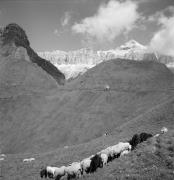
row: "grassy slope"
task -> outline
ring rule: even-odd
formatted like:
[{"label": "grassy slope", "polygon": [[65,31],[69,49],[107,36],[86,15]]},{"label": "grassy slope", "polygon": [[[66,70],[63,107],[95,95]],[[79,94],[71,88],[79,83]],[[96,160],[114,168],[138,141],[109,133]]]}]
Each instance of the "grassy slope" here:
[{"label": "grassy slope", "polygon": [[[31,79],[31,90],[35,81],[38,82],[38,88],[42,85],[37,77],[34,82],[32,79],[36,72],[32,71],[26,76],[30,80],[25,81],[24,86],[17,86],[18,89],[13,93],[14,89],[12,85],[3,91],[2,97],[0,100],[1,131],[2,145],[2,149],[4,153],[42,152],[52,150],[59,147],[87,142],[95,138],[99,138],[106,132],[111,133],[120,132],[122,126],[127,123],[132,119],[144,113],[157,105],[165,102],[173,97],[172,84],[173,80],[173,76],[169,70],[163,65],[151,62],[138,62],[118,60],[113,60],[101,64],[93,68],[83,75],[65,86],[58,89],[58,90],[41,93],[43,88],[29,94],[25,92],[18,95],[14,94],[22,91],[20,87],[24,87]],[[104,91],[104,84],[110,84],[111,91]],[[163,125],[164,121],[153,127],[155,128]],[[6,98],[6,92],[13,96]],[[22,72],[14,70],[13,74],[17,73]],[[133,127],[129,133],[134,133]],[[13,79],[11,74],[9,80]],[[13,82],[17,82],[15,78]],[[26,86],[28,87],[30,91],[30,86]]]},{"label": "grassy slope", "polygon": [[[116,144],[120,141],[125,141],[131,138],[133,134],[144,131],[156,134],[163,125],[174,130],[173,116],[174,118],[174,103],[172,87],[172,80],[170,72],[162,66],[158,66],[159,70],[157,69],[154,75],[154,69],[150,72],[141,74],[142,70],[138,72],[138,76],[130,80],[133,83],[128,83],[127,77],[131,74],[133,76],[135,69],[129,68],[134,65],[130,63],[124,75],[122,67],[122,63],[118,68],[119,62],[118,61],[116,70],[112,69],[108,72],[113,77],[108,79],[114,81],[117,77],[123,81],[118,84],[110,83],[111,92],[103,91],[103,86],[99,88],[97,84],[96,90],[88,73],[84,75],[80,78],[56,92],[49,91],[48,94],[37,93],[30,96],[25,95],[14,97],[14,93],[12,99],[1,100],[1,116],[3,112],[8,123],[4,122],[3,127],[10,125],[9,133],[11,139],[5,146],[20,153],[20,151],[25,152],[29,149],[30,153],[19,154],[8,154],[6,160],[1,162],[1,175],[0,179],[7,180],[39,180],[39,174],[40,168],[44,165],[50,165],[57,166],[66,165],[73,161],[77,161],[89,156],[110,145]],[[172,162],[173,158],[174,131],[172,130],[158,142],[156,154],[152,152],[154,146],[153,141],[140,145],[136,151],[125,157],[115,160],[106,167],[98,170],[96,174],[83,178],[92,179],[151,179],[171,179],[174,177],[173,172],[173,166]],[[103,68],[110,65],[106,64],[97,67],[89,74],[94,76],[98,74],[100,78],[95,83],[102,81],[101,86],[107,82],[108,74],[103,78]],[[69,137],[76,137],[77,144],[70,138],[70,144],[75,144],[66,149],[62,148],[56,149],[61,143],[60,147],[68,144]],[[30,164],[23,164],[22,158],[36,157],[36,161]],[[137,90],[135,80],[142,85],[143,89]],[[86,89],[80,86],[78,81],[82,82],[87,85]],[[107,130],[110,136],[101,136]],[[39,153],[31,153],[33,147]],[[110,67],[114,67],[115,62],[111,62]],[[148,84],[144,83],[144,79],[148,78]],[[109,129],[103,129],[103,123]],[[154,78],[150,83],[150,76]],[[20,126],[16,121],[20,119]],[[51,151],[47,148],[52,145]],[[42,153],[41,148],[47,152]],[[9,114],[14,116],[9,118]],[[77,135],[81,137],[77,140]]]},{"label": "grassy slope", "polygon": [[[173,179],[174,177],[174,138],[174,130],[170,128],[170,130],[167,134],[163,135],[155,142],[153,138],[142,144],[138,145],[137,149],[126,156],[115,160],[105,167],[99,170],[95,173],[89,176],[84,176],[86,177],[80,179],[96,179],[100,180],[109,179],[146,179]],[[109,144],[116,144],[118,141],[118,137],[111,135],[113,136],[97,139],[89,143],[76,146],[73,146],[68,149],[58,149],[55,151],[42,154],[9,155],[4,162],[1,161],[1,175],[3,180],[23,180],[21,179],[30,180],[40,180],[39,173],[42,166],[47,165],[59,166],[63,165],[67,165],[71,162],[80,160],[88,156],[97,152],[102,149]],[[28,158],[30,157],[35,157],[36,161],[29,163],[23,163],[22,160],[24,158]],[[125,138],[120,138],[120,140],[125,141]]]}]

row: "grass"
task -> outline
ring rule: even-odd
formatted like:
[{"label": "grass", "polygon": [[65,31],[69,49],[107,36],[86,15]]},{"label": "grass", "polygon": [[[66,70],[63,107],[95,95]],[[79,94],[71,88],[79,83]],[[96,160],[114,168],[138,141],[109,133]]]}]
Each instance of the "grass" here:
[{"label": "grass", "polygon": [[[121,180],[121,179],[126,180],[126,179],[133,180],[138,180],[140,179],[145,180],[150,179],[169,180],[174,178],[174,156],[170,156],[171,152],[173,155],[174,153],[169,147],[174,147],[174,131],[172,128],[169,132],[156,139],[152,138],[145,142],[141,144],[139,144],[137,148],[129,154],[123,157],[114,160],[102,169],[98,169],[96,173],[80,178],[82,179],[99,180],[112,180],[116,179]],[[103,148],[100,141],[96,140],[95,142],[92,141],[88,143],[69,147],[69,149],[58,149],[54,151],[36,155],[29,154],[9,155],[4,162],[1,162],[1,173],[3,180],[18,180],[22,179],[29,180],[40,180],[39,173],[42,166],[47,165],[52,165],[56,166],[67,165],[71,162],[81,160],[86,157],[96,152],[97,152]],[[23,163],[22,160],[25,157],[35,157],[36,161],[29,163]],[[110,142],[110,138],[114,143],[115,136],[113,135],[109,137],[104,137],[103,141],[106,144]],[[170,141],[170,144],[167,143]]]},{"label": "grass", "polygon": [[[1,65],[1,82],[5,82],[0,86],[1,90],[0,109],[2,126],[0,127],[1,145],[2,152],[10,154],[33,152],[33,153],[49,151],[61,147],[81,144],[103,136],[104,133],[114,134],[120,137],[128,137],[133,135],[135,127],[139,131],[146,129],[150,132],[154,132],[162,126],[170,126],[173,114],[173,91],[171,91],[173,80],[173,74],[163,65],[151,62],[140,63],[131,61],[113,60],[103,63],[91,69],[80,77],[69,83],[63,87],[56,88],[54,83],[49,78],[46,73],[29,63],[21,60],[17,60],[5,59]],[[109,84],[111,89],[107,91],[104,90],[104,84]]]}]

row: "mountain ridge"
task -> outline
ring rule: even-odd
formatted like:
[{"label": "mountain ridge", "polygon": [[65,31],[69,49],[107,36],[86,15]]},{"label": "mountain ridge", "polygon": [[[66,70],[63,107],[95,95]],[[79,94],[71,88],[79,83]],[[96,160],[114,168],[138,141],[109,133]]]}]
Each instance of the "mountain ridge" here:
[{"label": "mountain ridge", "polygon": [[[45,57],[50,61],[55,64],[59,65],[64,64],[97,64],[104,61],[112,59],[119,58],[133,60],[155,60],[162,63],[167,64],[174,62],[174,57],[163,55],[153,51],[146,46],[143,45],[134,40],[130,40],[124,44],[114,49],[104,50],[98,50],[96,51],[91,48],[84,48],[72,51],[63,51],[57,50],[49,52],[50,51],[42,52],[38,52],[38,53],[41,57]],[[148,57],[149,54],[149,59]]]},{"label": "mountain ridge", "polygon": [[102,62],[114,59],[120,58],[124,60],[129,59],[127,60],[146,61],[154,61],[162,63],[166,65],[166,66],[170,66],[174,65],[174,57],[163,55],[160,54],[149,49],[148,47],[141,44],[134,40],[131,40],[117,48],[108,50],[101,50],[95,51],[91,48],[84,48],[77,50],[65,52],[66,51],[60,51],[58,50],[50,52],[39,52],[38,54],[42,57],[46,59],[47,59],[64,73],[66,77],[66,79],[73,79],[80,75],[84,73],[89,69],[93,67]]}]

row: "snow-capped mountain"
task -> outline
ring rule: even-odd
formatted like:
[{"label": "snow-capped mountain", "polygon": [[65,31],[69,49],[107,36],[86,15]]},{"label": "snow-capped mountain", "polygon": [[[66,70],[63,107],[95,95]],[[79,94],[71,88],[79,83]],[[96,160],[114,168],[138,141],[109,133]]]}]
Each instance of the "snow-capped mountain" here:
[{"label": "snow-capped mountain", "polygon": [[106,51],[101,50],[97,51],[95,51],[91,48],[85,48],[74,51],[70,51],[68,52],[56,50],[57,51],[47,52],[39,52],[38,54],[45,59],[49,60],[51,62],[62,71],[65,75],[67,79],[76,77],[78,74],[82,74],[88,70],[90,68],[104,61],[110,60],[111,59],[118,58],[141,61],[142,60],[151,60],[160,62],[165,64],[169,66],[174,64],[174,57],[167,56],[161,55],[155,52],[154,52],[147,47],[139,43],[134,40],[131,40],[126,43],[115,49],[111,49]]}]

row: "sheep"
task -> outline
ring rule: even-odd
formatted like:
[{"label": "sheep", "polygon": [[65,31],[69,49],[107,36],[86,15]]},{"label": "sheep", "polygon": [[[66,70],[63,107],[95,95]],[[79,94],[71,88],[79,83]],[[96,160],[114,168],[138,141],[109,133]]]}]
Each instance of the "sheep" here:
[{"label": "sheep", "polygon": [[0,154],[0,161],[4,161],[6,156],[5,154]]},{"label": "sheep", "polygon": [[3,156],[1,159],[0,157],[0,161],[4,161],[4,160]]},{"label": "sheep", "polygon": [[99,152],[98,154],[106,154],[108,157],[108,162],[112,161],[115,157],[114,154],[114,150],[113,152],[112,145],[111,147],[107,147],[107,148]]},{"label": "sheep", "polygon": [[143,133],[145,132],[142,133],[139,135],[140,139],[140,143],[147,140],[147,139],[152,137],[154,135],[147,133]]},{"label": "sheep", "polygon": [[103,165],[102,159],[101,158],[99,154],[95,154],[97,155],[94,155],[91,159],[90,169],[89,172],[92,173],[96,171],[98,167],[102,167]]},{"label": "sheep", "polygon": [[168,130],[166,127],[165,128],[164,126],[161,130],[161,134],[163,134],[169,131]]},{"label": "sheep", "polygon": [[140,138],[138,134],[135,134],[130,141],[128,141],[132,147],[132,150],[136,148],[136,147],[140,142]]},{"label": "sheep", "polygon": [[136,134],[134,135],[131,140],[128,141],[132,147],[132,150],[135,149],[138,144],[142,142],[147,140],[149,138],[153,137],[153,135],[149,133],[141,132],[143,133],[138,134],[140,135]]},{"label": "sheep", "polygon": [[73,162],[73,163],[66,167],[65,168],[65,172],[67,176],[67,178],[68,180],[72,178],[77,178],[75,177],[80,178],[82,174],[82,170],[81,163],[79,162]]},{"label": "sheep", "polygon": [[47,168],[43,168],[40,172],[40,177],[43,178],[43,177],[47,178],[48,174],[47,173]]},{"label": "sheep", "polygon": [[6,157],[6,155],[4,154],[0,154],[0,157]]},{"label": "sheep", "polygon": [[86,158],[81,161],[82,173],[83,175],[83,173],[87,173],[88,175],[90,168],[91,160],[90,156],[89,158]]},{"label": "sheep", "polygon": [[30,162],[35,160],[35,158],[30,158],[26,159],[23,159],[23,162]]},{"label": "sheep", "polygon": [[55,178],[55,172],[60,170],[59,169],[58,167],[47,166],[47,167],[41,170],[40,172],[40,176],[42,179],[45,175],[45,178],[49,177],[50,178]]},{"label": "sheep", "polygon": [[113,151],[115,156],[118,156],[119,154],[119,157],[121,153],[126,150],[131,150],[132,148],[130,144],[131,143],[125,142],[127,143],[120,142],[119,143],[113,146],[112,145],[112,149]]},{"label": "sheep", "polygon": [[63,166],[59,167],[61,168],[56,168],[54,172],[54,176],[55,180],[59,180],[61,177],[65,175],[65,168],[67,167]]},{"label": "sheep", "polygon": [[106,91],[110,90],[110,86],[107,84],[106,83],[104,91],[105,90]]},{"label": "sheep", "polygon": [[103,166],[106,165],[107,165],[108,161],[108,155],[103,153],[101,153],[100,156],[102,160]]}]

